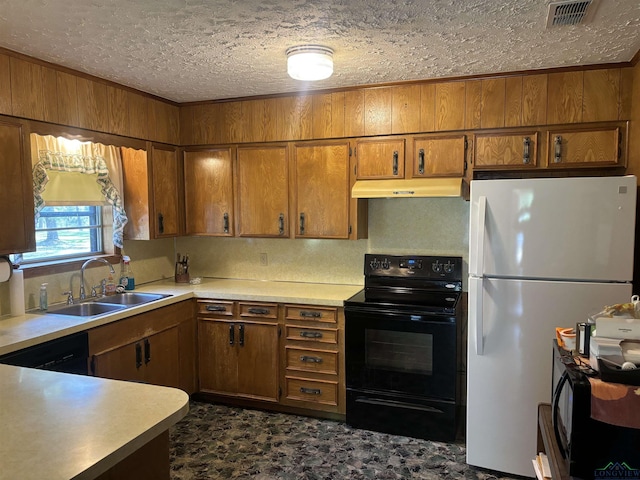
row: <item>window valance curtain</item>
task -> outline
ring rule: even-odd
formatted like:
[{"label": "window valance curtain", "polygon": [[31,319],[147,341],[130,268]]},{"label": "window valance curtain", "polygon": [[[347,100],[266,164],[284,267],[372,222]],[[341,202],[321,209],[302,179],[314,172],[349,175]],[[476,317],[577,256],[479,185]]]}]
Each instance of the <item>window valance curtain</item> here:
[{"label": "window valance curtain", "polygon": [[113,209],[113,242],[115,246],[123,248],[123,230],[128,220],[124,208],[123,199],[121,194],[123,182],[121,154],[118,147],[89,142],[83,142],[50,136],[42,136],[35,134],[31,134],[31,141],[33,172],[33,182],[35,215],[37,219],[41,210],[46,205],[42,195],[49,180],[48,171],[71,172],[94,175],[97,184],[106,203],[111,205]]}]

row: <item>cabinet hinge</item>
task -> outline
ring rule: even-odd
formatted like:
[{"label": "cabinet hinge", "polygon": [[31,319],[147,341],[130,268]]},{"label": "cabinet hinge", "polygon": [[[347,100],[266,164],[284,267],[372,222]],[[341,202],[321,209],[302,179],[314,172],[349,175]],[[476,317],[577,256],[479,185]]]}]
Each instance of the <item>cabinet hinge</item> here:
[{"label": "cabinet hinge", "polygon": [[348,232],[349,236],[352,232],[352,227],[353,226],[349,225]]},{"label": "cabinet hinge", "polygon": [[277,329],[277,333],[279,338],[281,337],[282,331],[280,326],[278,326]]},{"label": "cabinet hinge", "polygon": [[352,147],[349,147],[349,156],[351,157],[353,153]]},{"label": "cabinet hinge", "polygon": [[466,151],[468,148],[468,141],[466,135],[464,138],[464,150]]},{"label": "cabinet hinge", "polygon": [[466,159],[464,161],[464,165],[463,169],[464,167],[463,171],[466,172],[468,167],[468,163]]},{"label": "cabinet hinge", "polygon": [[282,396],[282,388],[280,387],[278,387],[278,398],[280,399]]}]

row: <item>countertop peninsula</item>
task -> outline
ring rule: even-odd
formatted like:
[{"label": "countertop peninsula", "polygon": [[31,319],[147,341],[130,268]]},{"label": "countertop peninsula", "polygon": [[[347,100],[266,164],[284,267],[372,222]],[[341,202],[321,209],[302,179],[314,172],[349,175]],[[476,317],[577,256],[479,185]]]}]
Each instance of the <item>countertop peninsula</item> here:
[{"label": "countertop peninsula", "polygon": [[30,479],[67,480],[94,479],[116,465],[165,432],[188,413],[188,395],[179,389],[4,365],[0,365],[0,423],[2,430],[0,437],[0,480]]}]

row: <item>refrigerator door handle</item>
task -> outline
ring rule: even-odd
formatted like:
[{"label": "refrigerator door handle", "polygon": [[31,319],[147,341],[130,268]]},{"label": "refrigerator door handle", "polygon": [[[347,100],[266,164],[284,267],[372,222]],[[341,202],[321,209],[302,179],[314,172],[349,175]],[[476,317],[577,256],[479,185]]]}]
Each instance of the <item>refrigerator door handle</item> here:
[{"label": "refrigerator door handle", "polygon": [[473,278],[469,285],[470,290],[469,294],[470,298],[475,298],[475,305],[470,305],[468,314],[469,316],[470,325],[474,326],[474,336],[473,334],[476,355],[483,355],[484,346],[483,337],[483,278]]},{"label": "refrigerator door handle", "polygon": [[478,276],[482,276],[484,273],[484,244],[485,232],[486,212],[487,196],[479,196],[478,199],[476,237],[476,248],[474,265],[471,265],[471,272]]}]

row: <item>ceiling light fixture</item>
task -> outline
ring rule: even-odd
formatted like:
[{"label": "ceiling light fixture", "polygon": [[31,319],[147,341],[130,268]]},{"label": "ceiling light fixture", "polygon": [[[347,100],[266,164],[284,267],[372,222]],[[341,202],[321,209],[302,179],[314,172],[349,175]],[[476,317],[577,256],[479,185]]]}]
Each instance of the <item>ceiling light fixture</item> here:
[{"label": "ceiling light fixture", "polygon": [[287,60],[287,69],[288,73],[293,79],[305,81],[312,81],[325,79],[330,77],[333,72],[333,50],[328,47],[316,45],[304,45],[291,47],[286,50]]}]

